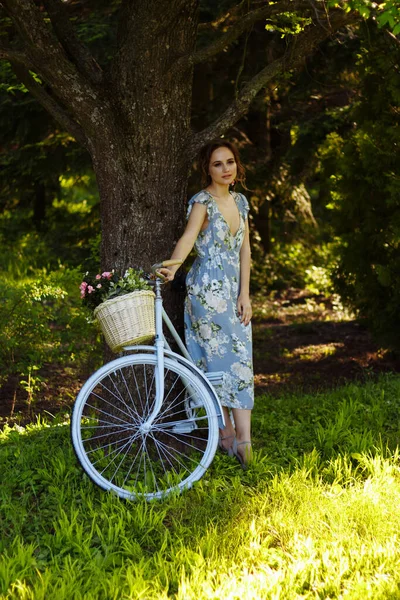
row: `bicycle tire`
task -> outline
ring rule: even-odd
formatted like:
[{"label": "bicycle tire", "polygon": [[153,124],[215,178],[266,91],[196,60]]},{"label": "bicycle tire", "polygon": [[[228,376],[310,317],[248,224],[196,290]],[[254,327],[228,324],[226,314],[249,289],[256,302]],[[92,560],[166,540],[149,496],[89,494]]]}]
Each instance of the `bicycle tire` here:
[{"label": "bicycle tire", "polygon": [[[155,399],[155,368],[157,361],[155,355],[139,354],[119,358],[105,365],[90,377],[78,395],[74,406],[71,423],[72,442],[79,462],[86,473],[101,488],[115,492],[119,497],[134,500],[142,497],[147,500],[160,499],[175,491],[180,492],[191,487],[193,483],[202,477],[214,457],[218,441],[218,416],[213,402],[203,382],[186,367],[171,359],[165,357],[164,381],[165,389],[163,405],[149,432],[140,431],[140,427],[150,413]],[[195,415],[188,416],[186,410],[188,393],[196,405]]]}]

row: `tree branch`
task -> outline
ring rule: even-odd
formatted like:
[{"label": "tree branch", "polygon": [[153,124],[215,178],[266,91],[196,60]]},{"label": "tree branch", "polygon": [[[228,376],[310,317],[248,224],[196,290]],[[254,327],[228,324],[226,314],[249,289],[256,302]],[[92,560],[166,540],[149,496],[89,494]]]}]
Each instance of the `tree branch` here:
[{"label": "tree branch", "polygon": [[36,82],[24,65],[12,64],[13,70],[18,78],[39,102],[60,124],[68,132],[81,144],[88,150],[88,139],[80,126],[56,100],[51,96],[48,93],[43,86]]},{"label": "tree branch", "polygon": [[[57,95],[67,107],[72,109],[72,112],[78,115],[84,115],[98,113],[98,92],[87,79],[83,77],[74,64],[68,58],[54,31],[48,26],[38,8],[33,0],[2,0],[2,3],[23,41],[32,64],[33,68],[48,85],[56,90]],[[95,128],[96,123],[92,122]]]},{"label": "tree branch", "polygon": [[[214,30],[221,25],[226,22],[229,18],[236,17],[245,4],[248,10],[250,9],[250,4],[248,0],[241,0],[238,4],[232,7],[224,14],[218,17],[213,21],[207,22],[203,22],[198,25],[199,30],[207,31]],[[251,3],[252,5],[261,4],[265,7],[265,0],[253,0]]]},{"label": "tree branch", "polygon": [[183,57],[174,65],[177,70],[198,64],[206,61],[222,51],[239,37],[245,31],[258,21],[265,19],[282,12],[303,6],[310,8],[308,4],[300,1],[295,3],[290,0],[282,0],[282,1],[267,5],[250,12],[238,20],[236,24],[229,27],[228,31],[208,46],[196,52],[189,57]]},{"label": "tree branch", "polygon": [[400,46],[400,40],[390,31],[386,29],[385,28],[385,33],[395,44]]},{"label": "tree branch", "polygon": [[43,0],[44,4],[53,26],[54,30],[64,49],[76,65],[80,71],[95,83],[101,83],[103,76],[102,70],[87,47],[78,37],[68,15],[65,4],[59,0]]},{"label": "tree branch", "polygon": [[19,65],[23,65],[29,69],[32,69],[32,64],[26,54],[21,51],[15,50],[0,45],[0,59],[6,60],[13,64]]},{"label": "tree branch", "polygon": [[288,72],[298,69],[303,63],[306,57],[310,55],[316,46],[341,27],[357,22],[360,18],[354,13],[346,13],[337,10],[330,18],[330,30],[319,25],[310,25],[304,32],[293,39],[284,55],[270,63],[249,81],[242,89],[230,106],[208,127],[192,136],[187,147],[187,151],[191,158],[195,157],[201,147],[214,138],[222,134],[248,112],[249,106],[256,95],[267,83],[278,78]]}]

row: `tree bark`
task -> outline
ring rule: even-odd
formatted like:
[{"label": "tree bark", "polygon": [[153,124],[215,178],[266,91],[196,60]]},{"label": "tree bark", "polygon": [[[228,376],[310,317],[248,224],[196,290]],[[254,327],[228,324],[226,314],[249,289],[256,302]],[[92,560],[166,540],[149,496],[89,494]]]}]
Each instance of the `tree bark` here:
[{"label": "tree bark", "polygon": [[[184,3],[160,0],[156,2],[127,4],[122,10],[119,34],[119,52],[106,77],[106,93],[110,107],[102,131],[93,141],[92,156],[100,193],[102,210],[102,263],[104,267],[124,268],[129,265],[148,267],[151,263],[169,257],[182,227],[186,195],[189,161],[184,149],[190,134],[190,119],[192,84],[191,66],[179,76],[172,77],[169,70],[175,61],[183,55],[192,53],[195,47],[197,2],[193,0]],[[159,14],[174,13],[174,27],[160,26]],[[135,35],[129,33],[134,25]]]}]

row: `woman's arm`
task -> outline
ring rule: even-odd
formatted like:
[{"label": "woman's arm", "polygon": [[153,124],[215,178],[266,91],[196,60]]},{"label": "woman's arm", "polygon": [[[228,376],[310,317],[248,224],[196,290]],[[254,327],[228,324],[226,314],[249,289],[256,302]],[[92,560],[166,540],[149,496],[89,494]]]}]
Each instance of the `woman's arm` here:
[{"label": "woman's arm", "polygon": [[[205,205],[200,203],[195,202],[191,211],[186,228],[180,239],[179,239],[171,256],[171,260],[176,259],[185,260],[191,251],[202,227],[207,217],[207,209]],[[173,280],[176,272],[180,265],[176,265],[172,267],[158,269],[169,281]]]},{"label": "woman's arm", "polygon": [[248,220],[246,218],[245,229],[245,233],[244,238],[240,252],[240,289],[237,304],[238,312],[241,318],[241,322],[246,326],[250,322],[252,315],[252,310],[249,291],[250,283],[251,252],[250,245]]}]

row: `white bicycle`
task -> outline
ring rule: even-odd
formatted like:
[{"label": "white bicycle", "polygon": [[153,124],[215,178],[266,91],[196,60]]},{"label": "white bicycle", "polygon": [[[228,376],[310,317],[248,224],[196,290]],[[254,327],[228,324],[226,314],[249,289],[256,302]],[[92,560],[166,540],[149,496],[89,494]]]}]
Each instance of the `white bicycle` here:
[{"label": "white bicycle", "polygon": [[[123,352],[132,352],[104,365],[89,378],[78,395],[73,410],[71,425],[72,441],[78,459],[86,474],[101,488],[112,491],[122,498],[134,500],[140,498],[150,500],[163,498],[170,493],[190,488],[192,484],[201,478],[213,460],[218,444],[218,429],[225,427],[222,409],[214,385],[222,384],[222,373],[205,373],[195,366],[163,307],[160,278],[156,276],[153,282],[155,291],[155,345],[124,346]],[[182,355],[172,352],[163,335],[163,321],[181,350]],[[179,264],[176,260],[153,265],[152,271],[157,275],[157,268]]]}]

